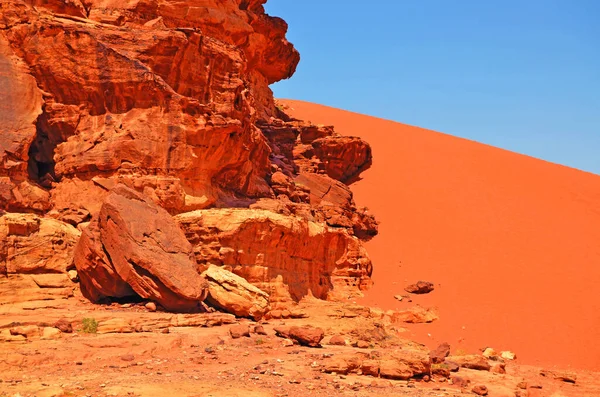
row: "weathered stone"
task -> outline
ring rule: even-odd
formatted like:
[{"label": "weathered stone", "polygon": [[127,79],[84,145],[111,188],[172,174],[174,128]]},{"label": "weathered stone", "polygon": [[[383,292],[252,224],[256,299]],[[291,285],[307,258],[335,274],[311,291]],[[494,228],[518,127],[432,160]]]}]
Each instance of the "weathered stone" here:
[{"label": "weathered stone", "polygon": [[43,327],[41,335],[41,339],[46,340],[56,339],[60,338],[62,332],[58,329],[53,327]]},{"label": "weathered stone", "polygon": [[329,345],[340,346],[345,346],[347,343],[344,337],[339,335],[335,335],[330,338],[328,343]]},{"label": "weathered stone", "polygon": [[510,351],[502,351],[500,355],[501,358],[507,360],[511,361],[516,359],[517,357],[515,353]]},{"label": "weathered stone", "polygon": [[462,368],[466,368],[476,370],[490,371],[491,366],[486,358],[482,356],[478,355],[465,355],[463,356],[450,356],[446,360],[455,363]]},{"label": "weathered stone", "polygon": [[81,233],[72,226],[53,219],[43,218],[33,214],[26,214],[8,213],[0,216],[0,261],[5,263],[6,269],[6,274],[36,274],[37,280],[44,284],[44,280],[49,281],[49,278],[56,277],[62,279],[62,276],[51,276],[39,275],[49,273],[56,274],[61,273],[66,275],[68,267],[72,265],[75,245],[79,239]]},{"label": "weathered stone", "polygon": [[262,318],[268,308],[269,298],[267,294],[251,284],[241,277],[234,274],[222,268],[212,265],[202,274],[208,282],[208,292],[207,303],[240,317],[251,317],[256,320]]},{"label": "weathered stone", "polygon": [[283,215],[263,210],[229,209],[214,209],[190,212],[175,217],[184,230],[188,239],[195,247],[196,258],[199,264],[216,264],[228,266],[237,274],[271,296],[271,302],[298,301],[310,293],[317,298],[326,299],[346,298],[361,295],[361,291],[370,286],[371,263],[361,242],[355,237],[349,235],[346,230],[332,228],[296,217]]},{"label": "weathered stone", "polygon": [[559,371],[545,370],[545,369],[540,371],[540,375],[546,377],[547,377],[564,382],[569,383],[576,383],[577,379],[577,374],[573,373]]},{"label": "weathered stone", "polygon": [[238,325],[232,326],[229,330],[230,335],[233,339],[237,339],[243,337],[250,337],[250,329],[248,325],[246,324],[240,324]]},{"label": "weathered stone", "polygon": [[450,345],[447,343],[442,343],[434,350],[433,350],[429,353],[431,360],[432,363],[436,364],[440,364],[444,362],[446,357],[448,357],[450,353]]},{"label": "weathered stone", "polygon": [[430,282],[423,281],[419,281],[419,282],[410,285],[406,287],[405,286],[405,291],[415,294],[426,294],[432,292],[434,289],[434,284]]},{"label": "weathered stone", "polygon": [[477,395],[482,396],[484,396],[488,395],[488,390],[486,386],[484,385],[477,385],[472,388],[472,392]]},{"label": "weathered stone", "polygon": [[20,326],[14,327],[10,329],[10,334],[14,336],[20,335],[29,338],[40,336],[42,331],[38,326],[34,325],[30,325],[26,326]]},{"label": "weathered stone", "polygon": [[[83,233],[87,240],[82,239],[78,245],[75,261],[82,286],[82,290],[90,299],[95,300],[103,296],[118,297],[128,293],[126,284],[140,297],[158,302],[162,306],[173,311],[186,311],[195,309],[206,296],[207,282],[196,272],[191,247],[183,233],[167,212],[135,191],[123,186],[117,186],[107,198],[98,216],[93,222],[98,226],[90,227]],[[102,257],[94,256],[93,252],[107,254]]]},{"label": "weathered stone", "polygon": [[54,325],[54,327],[61,331],[63,333],[72,333],[73,331],[72,323],[65,319],[59,319]]},{"label": "weathered stone", "polygon": [[320,347],[320,342],[324,337],[324,333],[321,328],[317,328],[310,326],[305,326],[301,327],[297,326],[293,326],[291,327],[276,327],[275,329],[276,335],[282,337],[292,339],[298,342],[300,345],[312,347]]}]

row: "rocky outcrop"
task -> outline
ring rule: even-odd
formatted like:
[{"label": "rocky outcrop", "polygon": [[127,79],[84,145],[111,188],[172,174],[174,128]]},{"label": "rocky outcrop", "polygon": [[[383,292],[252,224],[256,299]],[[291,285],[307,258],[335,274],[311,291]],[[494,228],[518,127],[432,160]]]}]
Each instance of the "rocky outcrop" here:
[{"label": "rocky outcrop", "polygon": [[61,274],[66,275],[68,269],[72,267],[74,249],[81,233],[72,226],[51,218],[44,218],[31,214],[7,213],[0,217],[0,274],[10,275],[19,274]]},{"label": "rocky outcrop", "polygon": [[[139,295],[174,310],[189,310],[205,297],[206,285],[200,275],[210,263],[227,268],[269,294],[276,302],[297,300],[310,293],[320,298],[336,299],[357,296],[370,285],[371,264],[360,240],[367,240],[377,234],[377,222],[367,210],[356,207],[349,185],[373,161],[370,145],[359,138],[342,136],[332,128],[290,119],[275,103],[268,85],[293,75],[300,55],[286,39],[287,23],[264,12],[265,0],[197,1],[136,0],[125,2],[113,0],[0,0],[0,96],[7,99],[0,107],[0,211],[25,212],[57,219],[83,231],[75,256],[84,295],[93,301]],[[170,216],[177,215],[195,249],[196,264],[189,257],[190,250]],[[240,315],[259,316],[263,313],[236,308]],[[60,285],[60,280],[37,280],[45,284]],[[227,216],[239,220],[236,225]]]},{"label": "rocky outcrop", "polygon": [[196,272],[191,246],[176,223],[166,211],[133,190],[119,185],[108,196],[99,213],[85,233],[77,247],[75,262],[82,285],[82,291],[90,300],[97,301],[104,297],[122,297],[136,294],[143,298],[155,301],[171,311],[190,311],[198,308],[199,303],[206,298],[207,288],[206,280]]},{"label": "rocky outcrop", "polygon": [[207,303],[239,317],[250,317],[256,320],[260,320],[267,311],[269,303],[269,298],[267,293],[250,284],[244,279],[222,268],[212,265],[202,274],[208,283],[208,290]]},{"label": "rocky outcrop", "polygon": [[[292,75],[299,58],[298,52],[285,40],[286,24],[278,18],[268,17],[258,3],[252,6],[238,2],[204,2],[201,6],[193,2],[145,2],[89,1],[85,7],[62,1],[33,2],[13,0],[3,2],[0,24],[5,27],[0,36],[0,61],[3,79],[10,82],[1,86],[2,98],[14,98],[20,106],[0,109],[2,125],[0,145],[2,208],[47,211],[55,201],[70,201],[78,192],[60,188],[61,184],[83,183],[89,191],[106,183],[91,181],[95,177],[115,179],[156,198],[158,203],[173,213],[211,206],[224,195],[235,194],[252,197],[267,197],[272,194],[266,180],[269,169],[269,144],[254,124],[255,119],[271,117],[276,112],[268,84]],[[103,197],[92,194],[77,198],[90,213],[98,209]],[[42,189],[32,192],[33,187],[20,186],[25,182]]]},{"label": "rocky outcrop", "polygon": [[72,296],[75,286],[66,273],[73,267],[73,260],[74,250],[80,235],[79,231],[70,225],[54,219],[44,218],[31,214],[8,213],[0,217],[0,304],[42,300],[64,299]]},{"label": "rocky outcrop", "polygon": [[347,298],[360,295],[362,291],[369,287],[372,265],[360,240],[341,228],[333,228],[295,216],[283,215],[266,210],[248,209],[215,209],[195,211],[176,216],[188,239],[194,245],[196,258],[201,269],[211,264],[225,266],[269,294],[272,302],[297,301],[310,294],[321,299]]},{"label": "rocky outcrop", "polygon": [[414,377],[429,375],[431,371],[431,366],[429,357],[424,351],[409,349],[399,349],[393,353],[371,355],[363,354],[337,354],[332,357],[327,358],[323,363],[321,368],[324,372],[341,374],[356,373],[360,371],[360,374],[396,380],[407,380]]}]

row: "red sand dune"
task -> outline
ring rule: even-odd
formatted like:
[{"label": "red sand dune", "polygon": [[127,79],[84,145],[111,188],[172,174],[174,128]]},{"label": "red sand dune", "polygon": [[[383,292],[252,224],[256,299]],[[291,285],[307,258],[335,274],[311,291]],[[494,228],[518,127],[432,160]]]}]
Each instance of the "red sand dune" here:
[{"label": "red sand dune", "polygon": [[588,173],[463,139],[407,125],[304,102],[286,100],[291,115],[315,123],[332,124],[340,134],[361,136],[373,146],[374,164],[353,187],[357,204],[368,207],[380,221],[380,234],[367,245],[374,267],[374,286],[363,302],[387,309],[397,309],[409,304],[397,302],[392,296],[404,293],[403,289],[407,284],[422,280],[434,282],[437,288],[430,295],[414,297],[413,304],[438,307],[441,318],[437,323],[410,327],[414,337],[430,344],[448,340],[454,348],[469,351],[488,346],[515,351],[521,363],[600,370],[600,176]]}]

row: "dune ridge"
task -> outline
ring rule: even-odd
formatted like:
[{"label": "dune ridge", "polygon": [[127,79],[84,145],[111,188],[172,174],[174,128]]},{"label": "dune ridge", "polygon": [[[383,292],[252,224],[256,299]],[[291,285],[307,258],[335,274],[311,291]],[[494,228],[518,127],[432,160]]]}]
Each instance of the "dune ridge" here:
[{"label": "dune ridge", "polygon": [[391,121],[300,101],[280,100],[291,116],[317,123],[334,125],[341,134],[359,136],[371,144],[374,158],[373,164],[352,187],[358,205],[367,206],[380,222],[380,234],[366,245],[374,265],[374,285],[362,302],[388,309],[396,309],[408,304],[394,299],[408,284],[421,280],[434,282],[436,289],[431,294],[412,298],[415,304],[438,307],[441,319],[433,324],[414,326],[409,329],[412,336],[431,346],[447,340],[455,349],[468,351],[488,347],[516,351],[520,363],[592,370],[600,370],[600,295],[597,290],[600,283],[600,176],[464,139]]}]

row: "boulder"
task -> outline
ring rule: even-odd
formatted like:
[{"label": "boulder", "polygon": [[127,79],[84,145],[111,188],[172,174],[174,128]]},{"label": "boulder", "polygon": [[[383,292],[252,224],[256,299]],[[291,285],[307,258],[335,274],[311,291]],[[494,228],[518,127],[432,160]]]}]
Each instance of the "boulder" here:
[{"label": "boulder", "polygon": [[297,341],[300,345],[304,346],[313,347],[321,347],[320,343],[324,336],[324,332],[321,328],[317,328],[310,326],[293,326],[289,327],[277,327],[274,329],[277,336],[290,339]]},{"label": "boulder", "polygon": [[347,343],[344,337],[340,335],[335,335],[330,338],[328,343],[329,345],[340,346],[346,346]]},{"label": "boulder", "polygon": [[417,283],[409,285],[410,286],[405,287],[405,291],[414,294],[427,294],[433,291],[434,289],[434,284],[430,282],[422,281],[418,281]]},{"label": "boulder", "polygon": [[455,363],[460,367],[469,369],[486,371],[490,371],[491,366],[486,358],[482,356],[478,355],[466,355],[462,356],[451,356],[446,358],[446,361],[449,361]]},{"label": "boulder", "polygon": [[55,328],[59,330],[63,333],[72,333],[73,331],[72,323],[69,321],[63,318],[64,319],[59,319],[54,325]]},{"label": "boulder", "polygon": [[440,364],[444,362],[446,357],[448,357],[450,353],[450,345],[447,343],[441,343],[437,348],[429,352],[432,364]]},{"label": "boulder", "polygon": [[250,337],[250,327],[246,324],[237,324],[239,325],[232,326],[229,330],[230,335],[233,339],[237,339],[243,337]]},{"label": "boulder", "polygon": [[248,282],[243,278],[220,267],[212,265],[202,274],[208,283],[208,290],[207,303],[239,317],[250,317],[256,320],[261,319],[264,315],[268,308],[269,302],[269,298],[267,294]]},{"label": "boulder", "polygon": [[169,310],[176,311],[190,311],[198,308],[199,303],[207,297],[207,281],[197,273],[191,246],[173,218],[163,209],[137,192],[119,184],[106,199],[98,215],[84,232],[84,236],[78,245],[75,261],[84,294],[93,301],[97,301],[103,297],[123,297],[134,293],[143,298],[154,301]]},{"label": "boulder", "polygon": [[488,390],[486,386],[484,385],[475,385],[472,389],[471,391],[475,394],[480,396],[484,396],[488,395]]},{"label": "boulder", "polygon": [[380,374],[383,378],[403,380],[409,379],[413,377],[427,375],[431,374],[431,365],[429,355],[423,351],[406,349],[396,350],[393,354],[386,355],[381,359]]},{"label": "boulder", "polygon": [[326,358],[323,362],[321,369],[326,373],[347,374],[359,370],[363,364],[364,358],[362,355],[350,354],[345,354],[339,355],[337,354]]},{"label": "boulder", "polygon": [[500,356],[502,359],[511,361],[516,359],[517,357],[515,353],[511,351],[502,351],[500,355]]}]

